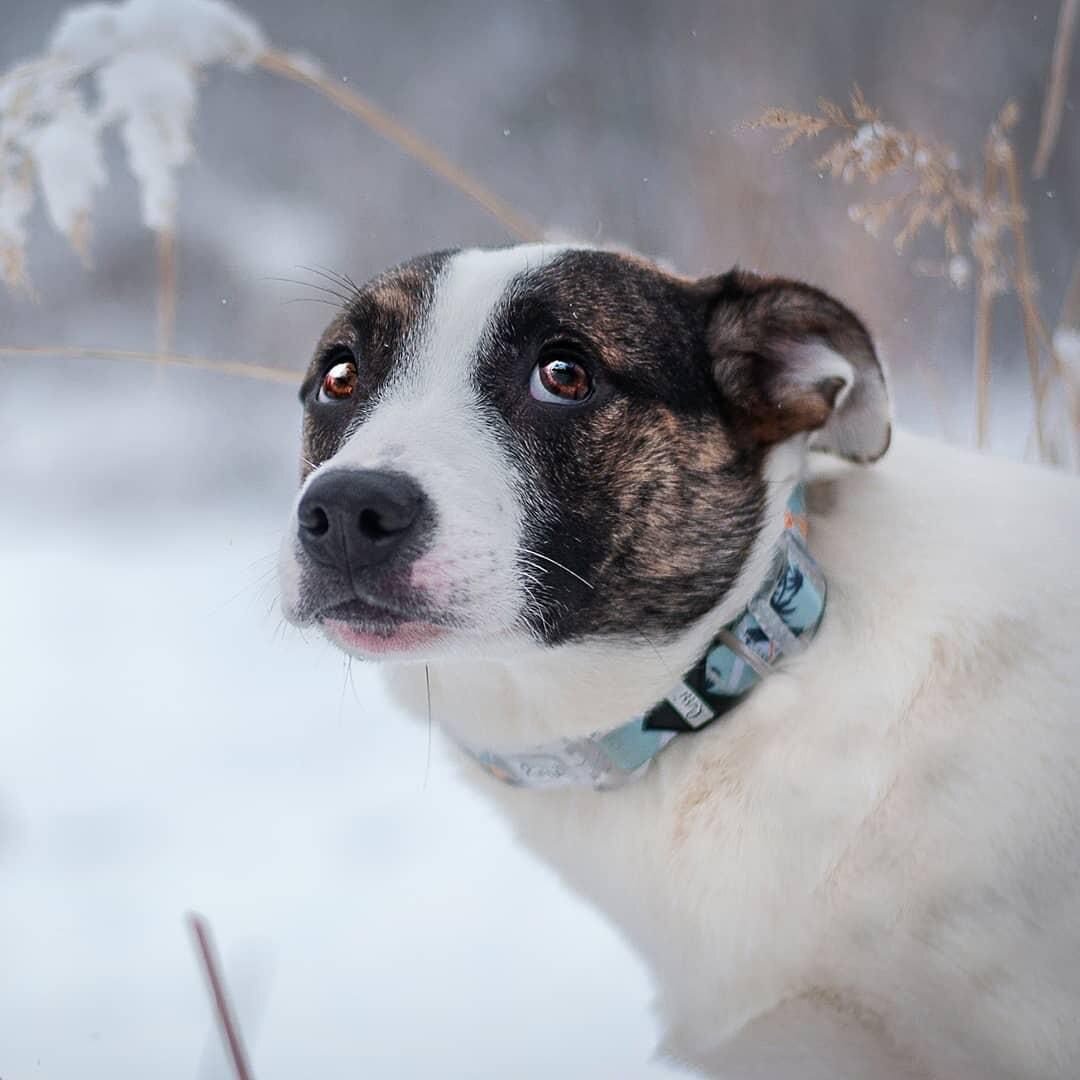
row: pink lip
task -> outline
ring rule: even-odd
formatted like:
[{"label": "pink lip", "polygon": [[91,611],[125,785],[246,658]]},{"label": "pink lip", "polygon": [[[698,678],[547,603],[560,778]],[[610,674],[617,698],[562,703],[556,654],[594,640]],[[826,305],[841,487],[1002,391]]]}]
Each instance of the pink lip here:
[{"label": "pink lip", "polygon": [[344,621],[327,619],[322,624],[329,636],[346,649],[371,655],[384,655],[415,650],[445,634],[445,628],[433,624],[421,622],[405,622],[395,626],[388,634],[361,630]]}]

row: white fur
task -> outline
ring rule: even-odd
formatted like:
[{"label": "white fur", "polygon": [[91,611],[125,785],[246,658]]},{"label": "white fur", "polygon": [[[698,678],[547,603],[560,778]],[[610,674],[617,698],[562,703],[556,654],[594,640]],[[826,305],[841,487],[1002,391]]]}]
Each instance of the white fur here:
[{"label": "white fur", "polygon": [[[816,458],[810,487],[811,547],[829,579],[824,625],[805,654],[789,661],[722,722],[672,742],[641,781],[613,792],[505,788],[462,757],[463,773],[503,810],[526,842],[621,927],[655,971],[669,1054],[717,1077],[983,1080],[1080,1076],[1080,613],[1080,491],[1074,479],[990,460],[901,434],[882,463],[869,468]],[[469,386],[467,372],[496,305],[514,276],[559,249],[536,247],[457,255],[444,270],[429,317],[409,343],[401,374],[384,388],[369,418],[323,467],[397,468],[412,474],[436,502],[439,534],[419,570],[470,625],[466,635],[484,662],[447,654],[429,665],[434,719],[472,746],[512,750],[614,727],[657,700],[761,584],[810,440],[797,436],[770,454],[767,522],[725,603],[671,643],[540,647],[514,633],[525,590],[515,558],[530,485],[493,434],[494,419]],[[864,452],[885,437],[882,384],[854,402],[857,380],[841,404],[850,429],[831,432],[834,443]],[[423,665],[384,666],[393,693],[419,717],[428,715]],[[848,362],[823,348],[812,357],[811,374],[852,375]],[[298,583],[288,544],[282,570],[287,602]]]},{"label": "white fur", "polygon": [[[869,469],[819,460],[811,489],[811,546],[829,578],[830,599],[823,627],[808,652],[762,684],[727,721],[674,742],[640,783],[613,792],[520,790],[502,786],[465,761],[462,771],[510,817],[524,841],[621,926],[655,971],[669,1054],[720,1077],[980,1080],[1080,1076],[1080,664],[1080,580],[1075,561],[1080,525],[1080,493],[1075,481],[1035,468],[1024,469],[900,434],[885,461]],[[433,664],[431,672],[434,717],[469,741],[520,746],[617,724],[658,695],[702,645],[698,629],[658,656],[646,647],[560,649],[515,662]],[[416,668],[403,664],[383,669],[403,702],[423,713]]]}]

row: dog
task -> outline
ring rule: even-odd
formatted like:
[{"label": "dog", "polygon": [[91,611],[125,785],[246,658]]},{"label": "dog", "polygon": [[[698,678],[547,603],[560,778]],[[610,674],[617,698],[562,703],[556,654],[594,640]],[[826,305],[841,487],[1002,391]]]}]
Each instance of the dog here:
[{"label": "dog", "polygon": [[868,329],[846,306],[814,286],[737,270],[691,281],[626,252],[536,244],[493,250],[446,251],[411,260],[357,289],[322,336],[303,384],[303,475],[280,558],[283,606],[292,623],[317,626],[347,654],[380,662],[391,693],[409,712],[438,721],[461,751],[462,773],[510,818],[520,838],[616,923],[653,971],[669,1058],[713,1077],[981,1080],[1080,1077],[1080,491],[1074,478],[977,455],[892,429],[887,383]]}]

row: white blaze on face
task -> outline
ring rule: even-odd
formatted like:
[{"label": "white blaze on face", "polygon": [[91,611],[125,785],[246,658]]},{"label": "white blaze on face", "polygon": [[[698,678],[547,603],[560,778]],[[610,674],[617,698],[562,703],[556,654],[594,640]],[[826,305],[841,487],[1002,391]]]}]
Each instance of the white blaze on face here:
[{"label": "white blaze on face", "polygon": [[438,521],[431,548],[413,566],[413,580],[435,603],[480,632],[500,633],[513,627],[527,599],[516,558],[522,530],[522,479],[494,433],[502,419],[477,397],[471,378],[488,327],[514,278],[543,265],[564,248],[538,244],[493,251],[470,250],[452,256],[439,276],[433,300],[422,324],[411,333],[396,371],[380,392],[364,421],[349,435],[340,450],[309,477],[308,483],[325,468],[381,469],[403,472],[416,481],[431,501]]}]

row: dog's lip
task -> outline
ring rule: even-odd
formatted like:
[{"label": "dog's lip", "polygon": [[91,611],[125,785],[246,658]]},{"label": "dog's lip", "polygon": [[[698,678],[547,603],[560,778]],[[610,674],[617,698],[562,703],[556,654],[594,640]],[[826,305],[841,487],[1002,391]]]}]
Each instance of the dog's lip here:
[{"label": "dog's lip", "polygon": [[333,641],[348,651],[357,652],[366,656],[377,656],[414,651],[442,637],[447,631],[446,627],[431,623],[415,621],[404,621],[391,626],[370,629],[351,623],[327,618],[321,624],[324,630]]},{"label": "dog's lip", "polygon": [[367,654],[382,654],[411,651],[445,634],[449,628],[441,623],[430,613],[406,612],[385,602],[372,600],[366,597],[356,597],[323,609],[315,618],[326,633],[338,644],[346,649]]},{"label": "dog's lip", "polygon": [[416,615],[387,599],[357,595],[324,608],[317,612],[315,617],[319,622],[330,621],[352,623],[394,623],[412,620]]}]

